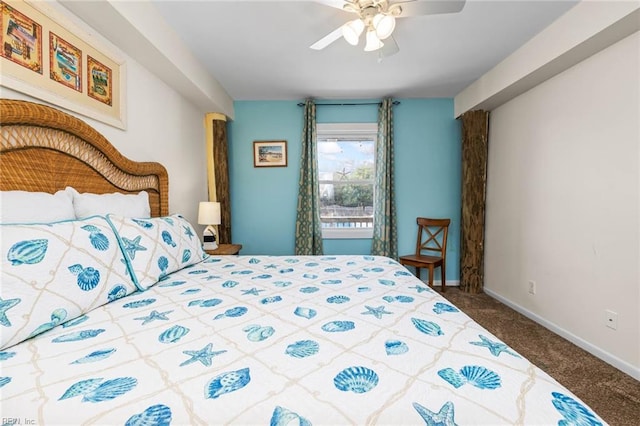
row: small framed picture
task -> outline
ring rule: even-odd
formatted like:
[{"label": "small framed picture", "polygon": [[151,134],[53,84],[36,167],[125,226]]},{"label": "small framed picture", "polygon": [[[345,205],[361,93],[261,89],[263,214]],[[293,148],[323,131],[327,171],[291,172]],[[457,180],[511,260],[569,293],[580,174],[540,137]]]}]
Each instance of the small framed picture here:
[{"label": "small framed picture", "polygon": [[49,33],[49,46],[50,76],[51,80],[56,81],[78,92],[82,92],[82,50],[69,43],[51,31]]},{"label": "small framed picture", "polygon": [[254,141],[254,167],[287,167],[287,141]]},{"label": "small framed picture", "polygon": [[88,96],[107,105],[112,106],[113,74],[111,69],[89,55],[87,57],[87,66]]},{"label": "small framed picture", "polygon": [[42,25],[20,12],[12,6],[0,0],[0,45],[2,45],[1,56],[27,69],[43,74],[42,53]]}]

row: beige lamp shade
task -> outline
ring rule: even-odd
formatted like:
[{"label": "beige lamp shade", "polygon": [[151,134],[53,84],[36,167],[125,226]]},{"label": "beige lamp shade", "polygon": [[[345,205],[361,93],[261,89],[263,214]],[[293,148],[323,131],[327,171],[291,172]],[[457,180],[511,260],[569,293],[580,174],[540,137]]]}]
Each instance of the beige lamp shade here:
[{"label": "beige lamp shade", "polygon": [[220,202],[200,202],[199,204],[198,223],[202,225],[219,225],[221,222],[221,217]]},{"label": "beige lamp shade", "polygon": [[198,223],[202,225],[207,225],[203,233],[203,250],[216,250],[218,246],[216,239],[216,232],[213,225],[218,225],[221,223],[220,202],[199,202]]}]

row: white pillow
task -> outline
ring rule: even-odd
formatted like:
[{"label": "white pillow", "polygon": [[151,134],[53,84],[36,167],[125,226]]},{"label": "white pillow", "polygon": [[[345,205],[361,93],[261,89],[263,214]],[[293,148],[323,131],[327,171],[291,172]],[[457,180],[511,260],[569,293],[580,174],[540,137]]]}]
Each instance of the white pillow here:
[{"label": "white pillow", "polygon": [[17,191],[1,191],[0,196],[1,212],[0,223],[47,223],[68,220],[73,220],[76,218],[73,205],[73,199],[71,194],[66,191],[59,191],[54,194],[39,192]]},{"label": "white pillow", "polygon": [[67,187],[66,191],[72,195],[75,216],[79,219],[96,215],[101,215],[114,214],[128,217],[143,218],[147,218],[151,217],[148,193],[146,191],[142,191],[137,194],[128,194],[116,193],[104,194],[80,193],[72,187]]}]

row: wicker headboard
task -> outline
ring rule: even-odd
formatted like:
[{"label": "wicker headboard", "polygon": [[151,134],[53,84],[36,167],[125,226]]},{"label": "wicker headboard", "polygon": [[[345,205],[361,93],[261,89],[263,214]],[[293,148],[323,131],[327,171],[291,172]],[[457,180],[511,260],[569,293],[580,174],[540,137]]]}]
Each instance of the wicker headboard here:
[{"label": "wicker headboard", "polygon": [[26,101],[0,99],[0,190],[21,190],[54,193],[68,186],[74,187],[78,192],[103,193],[136,193],[143,190],[148,191],[152,217],[168,215],[168,175],[164,166],[155,162],[135,162],[125,157],[102,135],[80,119],[51,107]]}]

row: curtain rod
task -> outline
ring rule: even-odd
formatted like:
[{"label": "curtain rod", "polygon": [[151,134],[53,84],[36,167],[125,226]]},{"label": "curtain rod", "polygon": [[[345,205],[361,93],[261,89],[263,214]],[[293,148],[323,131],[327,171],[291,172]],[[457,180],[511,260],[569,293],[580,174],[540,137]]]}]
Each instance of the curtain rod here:
[{"label": "curtain rod", "polygon": [[[317,103],[314,105],[319,106],[350,106],[371,105],[381,105],[381,102],[369,102],[365,103]],[[393,100],[392,105],[399,105],[401,101],[394,101]],[[299,103],[297,104],[300,108],[301,107],[305,105],[305,103]]]}]

